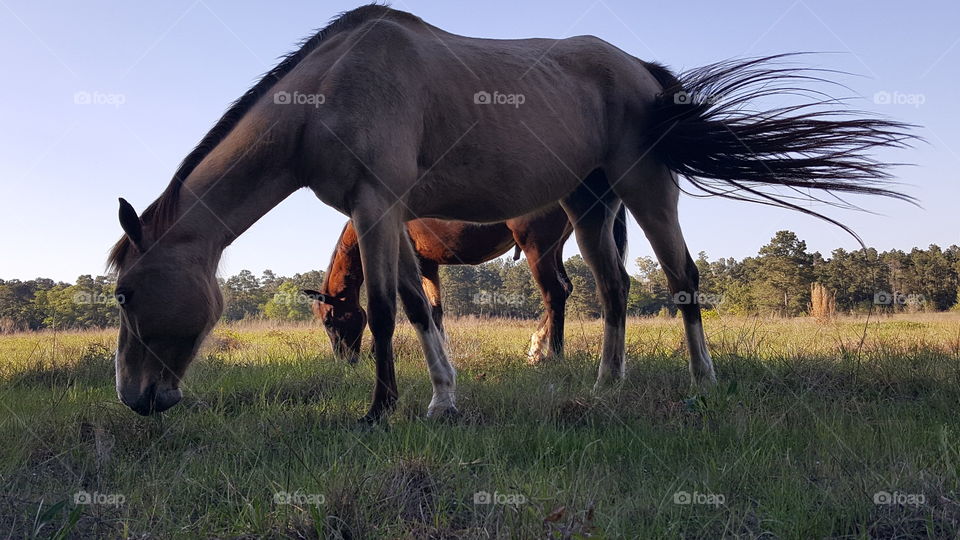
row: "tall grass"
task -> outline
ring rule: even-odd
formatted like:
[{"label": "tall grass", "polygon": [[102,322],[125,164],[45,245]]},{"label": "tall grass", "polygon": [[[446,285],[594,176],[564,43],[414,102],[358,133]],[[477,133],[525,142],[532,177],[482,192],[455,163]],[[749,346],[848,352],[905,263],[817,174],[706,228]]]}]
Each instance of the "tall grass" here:
[{"label": "tall grass", "polygon": [[[0,529],[11,537],[324,537],[328,538],[631,537],[956,537],[960,532],[960,425],[955,414],[960,397],[960,315],[919,315],[864,319],[839,316],[821,324],[807,319],[730,319],[711,314],[704,322],[721,382],[714,392],[696,395],[689,388],[681,323],[668,318],[630,320],[627,343],[629,373],[621,386],[596,394],[592,389],[602,328],[597,321],[568,320],[566,360],[526,366],[526,345],[535,323],[486,319],[448,320],[452,354],[458,369],[460,419],[447,423],[423,419],[431,388],[414,332],[404,325],[397,336],[400,401],[388,424],[368,430],[355,423],[367,405],[374,372],[369,358],[354,368],[334,361],[323,330],[311,325],[248,324],[217,327],[187,377],[184,402],[160,417],[141,418],[117,403],[113,388],[113,331],[24,333],[0,337]],[[80,491],[101,504],[75,504]]]}]

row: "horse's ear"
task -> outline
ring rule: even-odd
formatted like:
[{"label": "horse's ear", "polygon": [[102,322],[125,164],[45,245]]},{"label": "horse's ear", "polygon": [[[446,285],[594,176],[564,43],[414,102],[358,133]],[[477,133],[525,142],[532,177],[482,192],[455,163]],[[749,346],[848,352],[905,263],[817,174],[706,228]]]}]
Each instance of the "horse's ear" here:
[{"label": "horse's ear", "polygon": [[137,248],[141,252],[145,251],[143,244],[143,232],[142,223],[135,209],[123,198],[119,198],[119,220],[122,228],[129,239]]},{"label": "horse's ear", "polygon": [[312,299],[320,302],[330,304],[332,299],[326,295],[317,291],[309,289],[305,289],[301,291],[307,296]]}]

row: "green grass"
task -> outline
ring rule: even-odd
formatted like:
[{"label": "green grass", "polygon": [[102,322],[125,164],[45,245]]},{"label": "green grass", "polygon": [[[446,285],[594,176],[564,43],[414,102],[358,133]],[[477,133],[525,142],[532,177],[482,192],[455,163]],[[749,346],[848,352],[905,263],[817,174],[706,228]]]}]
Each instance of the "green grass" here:
[{"label": "green grass", "polygon": [[[691,396],[679,319],[631,320],[627,337],[629,375],[621,387],[596,396],[591,392],[599,348],[600,323],[568,322],[568,358],[561,363],[530,367],[524,357],[532,322],[448,320],[459,385],[460,420],[444,423],[424,419],[431,388],[414,334],[407,325],[397,334],[400,401],[387,426],[362,430],[355,421],[366,409],[374,370],[369,360],[354,368],[333,361],[324,332],[311,327],[232,326],[217,329],[187,376],[184,402],[159,418],[141,418],[118,403],[113,390],[113,332],[41,333],[0,336],[0,532],[13,537],[293,537],[360,538],[491,537],[620,538],[758,536],[790,538],[955,537],[960,533],[960,419],[960,316],[946,315],[873,320],[861,349],[862,320],[846,319],[823,325],[807,320],[707,319],[706,325],[721,383],[712,394]],[[74,496],[79,490],[118,501],[123,504],[75,505]],[[474,494],[485,490],[518,504],[474,504]],[[722,504],[676,504],[683,493]],[[874,504],[876,492],[892,492],[899,504]],[[276,493],[294,493],[295,504],[280,504]]]}]

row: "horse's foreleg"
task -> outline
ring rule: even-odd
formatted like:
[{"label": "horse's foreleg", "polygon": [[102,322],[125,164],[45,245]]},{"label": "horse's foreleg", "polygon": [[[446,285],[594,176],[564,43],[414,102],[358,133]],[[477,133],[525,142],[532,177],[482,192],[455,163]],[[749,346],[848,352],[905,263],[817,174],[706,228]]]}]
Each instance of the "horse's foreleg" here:
[{"label": "horse's foreleg", "polygon": [[351,216],[358,235],[365,283],[367,288],[368,304],[368,321],[373,340],[376,371],[376,378],[371,406],[364,419],[369,422],[378,421],[392,408],[398,398],[398,393],[394,367],[393,337],[396,324],[396,301],[398,282],[399,241],[402,224],[398,216],[384,215],[383,208],[360,208]]},{"label": "horse's foreleg", "polygon": [[[435,323],[434,314],[426,296],[421,276],[426,278],[430,269],[421,274],[415,251],[407,235],[403,234],[400,238],[400,263],[399,290],[407,316],[417,332],[423,349],[433,388],[433,395],[427,411],[427,417],[456,415],[455,397],[456,373],[447,356],[443,336]],[[436,276],[436,262],[432,273]]]}]

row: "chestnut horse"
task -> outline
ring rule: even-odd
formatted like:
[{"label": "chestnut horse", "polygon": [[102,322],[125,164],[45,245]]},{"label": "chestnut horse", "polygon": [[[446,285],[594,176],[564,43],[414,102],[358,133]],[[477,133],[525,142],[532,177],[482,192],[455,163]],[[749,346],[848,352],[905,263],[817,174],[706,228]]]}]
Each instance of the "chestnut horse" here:
[{"label": "chestnut horse", "polygon": [[[215,273],[224,250],[260,218],[298,189],[308,187],[325,203],[350,217],[358,235],[376,366],[373,399],[364,420],[376,421],[391,409],[398,397],[393,347],[398,294],[420,340],[434,390],[427,416],[455,414],[456,378],[422,286],[417,257],[403,224],[413,219],[432,218],[497,223],[560,203],[573,225],[581,253],[596,278],[604,323],[597,386],[621,381],[625,372],[624,341],[628,279],[612,235],[617,212],[624,203],[642,228],[666,274],[682,313],[693,383],[710,386],[716,379],[700,319],[697,270],[683,239],[678,216],[679,175],[713,195],[752,200],[814,213],[779,190],[861,193],[908,198],[888,188],[886,165],[871,158],[870,150],[909,143],[908,125],[847,114],[839,101],[803,89],[830,75],[776,64],[778,57],[721,62],[677,76],[661,65],[643,61],[595,37],[501,40],[472,38],[449,33],[405,12],[371,4],[346,13],[311,37],[240,97],[183,161],[165,190],[140,216],[126,200],[120,203],[120,224],[125,234],[111,251],[109,262],[117,272],[117,296],[123,300],[115,365],[118,397],[141,415],[162,411],[181,401],[184,374],[224,308]],[[752,100],[783,92],[799,103],[761,111],[751,110]]]},{"label": "chestnut horse", "polygon": [[[543,299],[544,314],[531,340],[528,356],[529,363],[537,363],[547,357],[558,358],[563,356],[564,317],[566,300],[574,288],[563,267],[562,249],[573,230],[563,209],[558,205],[545,211],[495,224],[480,224],[432,219],[415,220],[407,223],[407,230],[417,254],[425,293],[431,305],[433,320],[439,331],[444,334],[439,265],[474,265],[484,263],[502,255],[515,246],[517,259],[522,251]],[[355,363],[358,359],[367,316],[360,303],[360,291],[363,281],[362,262],[355,228],[348,222],[340,235],[320,290],[303,290],[314,300],[312,308],[328,334],[336,357]],[[618,249],[622,258],[626,248],[625,212],[621,207],[614,230]]]}]

